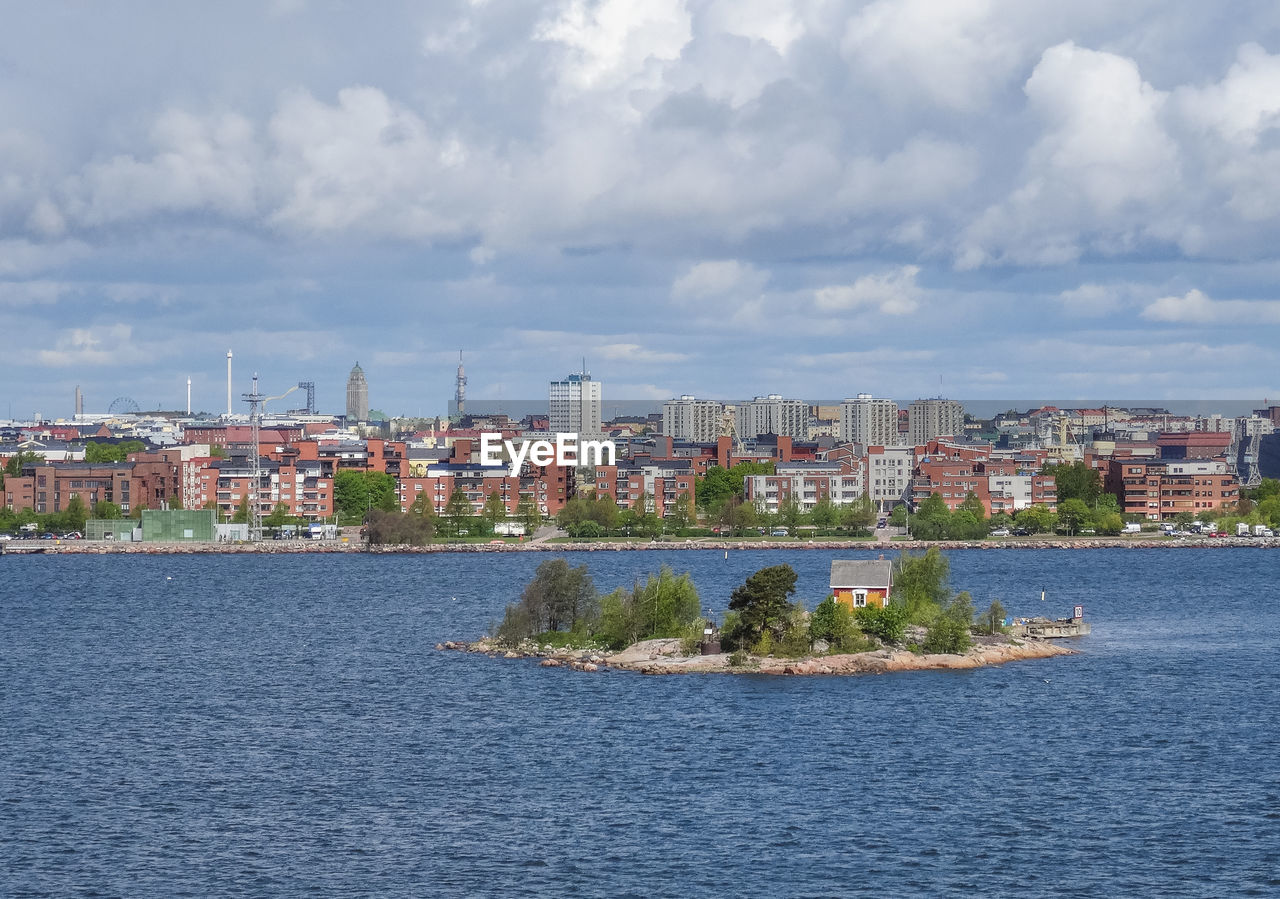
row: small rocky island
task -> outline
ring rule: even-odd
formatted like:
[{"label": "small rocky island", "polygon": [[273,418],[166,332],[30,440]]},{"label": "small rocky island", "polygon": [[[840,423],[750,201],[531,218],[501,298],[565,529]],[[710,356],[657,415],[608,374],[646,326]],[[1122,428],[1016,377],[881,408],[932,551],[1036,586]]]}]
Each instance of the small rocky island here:
[{"label": "small rocky island", "polygon": [[572,569],[563,559],[544,563],[492,635],[473,642],[444,642],[435,648],[509,659],[536,659],[543,666],[590,672],[614,669],[650,674],[739,673],[799,675],[857,675],[907,671],[971,669],[1010,662],[1077,654],[1076,650],[1044,638],[1010,635],[1005,612],[998,599],[979,615],[968,592],[951,595],[947,583],[950,569],[945,556],[934,548],[921,555],[904,554],[894,562],[833,562],[830,594],[811,612],[792,598],[798,577],[788,564],[761,569],[733,591],[721,626],[703,615],[699,597],[687,573],[678,577],[669,567],[630,588],[599,596],[585,565]]}]

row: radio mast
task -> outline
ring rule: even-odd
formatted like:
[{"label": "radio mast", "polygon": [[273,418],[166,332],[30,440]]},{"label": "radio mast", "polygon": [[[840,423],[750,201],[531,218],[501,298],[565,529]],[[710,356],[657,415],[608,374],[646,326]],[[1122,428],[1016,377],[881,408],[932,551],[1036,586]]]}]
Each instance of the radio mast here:
[{"label": "radio mast", "polygon": [[459,361],[456,372],[455,391],[455,397],[456,413],[459,418],[463,416],[465,409],[465,399],[467,379],[464,369],[463,362],[463,354],[461,350],[459,352]]}]

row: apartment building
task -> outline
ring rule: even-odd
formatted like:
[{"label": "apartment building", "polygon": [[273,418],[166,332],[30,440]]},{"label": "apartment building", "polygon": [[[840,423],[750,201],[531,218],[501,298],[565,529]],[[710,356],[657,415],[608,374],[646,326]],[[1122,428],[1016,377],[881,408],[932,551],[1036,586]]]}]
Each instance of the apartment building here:
[{"label": "apartment building", "polygon": [[859,459],[842,461],[796,462],[776,465],[773,475],[753,475],[744,477],[744,500],[752,502],[765,511],[773,513],[789,499],[794,499],[803,511],[808,512],[824,498],[837,505],[847,505],[860,500],[866,491],[864,469]]},{"label": "apartment building", "polygon": [[662,434],[675,440],[688,441],[698,443],[714,443],[720,434],[724,406],[720,402],[708,400],[699,400],[689,394],[663,403],[662,420]]},{"label": "apartment building", "polygon": [[569,466],[536,466],[526,462],[518,476],[511,476],[508,465],[491,466],[456,460],[428,463],[422,476],[402,477],[398,483],[399,498],[402,511],[407,511],[423,495],[437,514],[442,514],[455,490],[460,490],[476,514],[481,512],[490,495],[497,495],[510,515],[516,515],[522,498],[530,498],[542,516],[547,517],[559,514],[573,491],[574,469]]},{"label": "apartment building", "polygon": [[643,496],[647,502],[646,512],[654,512],[664,519],[679,506],[683,506],[691,516],[694,512],[696,468],[692,459],[653,460],[625,462],[615,466],[597,466],[595,473],[595,492],[597,497],[610,497],[622,509],[635,508]]},{"label": "apartment building", "polygon": [[898,406],[893,400],[876,398],[869,394],[858,394],[855,398],[844,400],[840,407],[840,417],[839,438],[845,442],[867,445],[892,446],[899,443],[898,419]]},{"label": "apartment building", "polygon": [[1183,512],[1198,516],[1239,501],[1239,486],[1236,477],[1231,474],[1225,461],[1208,459],[1184,461],[1151,461],[1131,459],[1116,459],[1109,462],[1105,489],[1120,496],[1122,511],[1126,514],[1142,515],[1149,520],[1167,520]]},{"label": "apartment building", "polygon": [[964,408],[958,401],[939,398],[913,400],[909,408],[909,442],[914,445],[920,445],[942,437],[956,437],[964,434]]},{"label": "apartment building", "polygon": [[744,440],[770,434],[790,437],[796,440],[806,440],[808,436],[809,416],[809,404],[800,400],[784,398],[779,394],[759,396],[750,401],[739,404],[735,411],[735,426],[739,439]]}]

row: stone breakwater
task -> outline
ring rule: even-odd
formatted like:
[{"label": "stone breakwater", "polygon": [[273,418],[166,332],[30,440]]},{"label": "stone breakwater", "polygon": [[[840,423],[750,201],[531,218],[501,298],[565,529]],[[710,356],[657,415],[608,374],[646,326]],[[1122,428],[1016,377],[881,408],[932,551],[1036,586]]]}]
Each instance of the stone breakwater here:
[{"label": "stone breakwater", "polygon": [[593,650],[571,650],[526,644],[516,649],[503,648],[486,639],[470,643],[453,641],[437,644],[436,649],[482,654],[492,658],[517,659],[539,659],[542,667],[565,667],[575,670],[594,672],[611,668],[655,675],[705,673],[722,673],[788,675],[857,675],[929,670],[958,670],[978,668],[1010,662],[1079,654],[1078,650],[1044,640],[987,638],[965,654],[917,654],[903,649],[885,648],[862,653],[830,655],[793,659],[747,657],[743,665],[732,665],[728,654],[687,656],[682,654],[680,640],[666,639],[643,641],[617,653],[608,654]]},{"label": "stone breakwater", "polygon": [[865,541],[816,540],[791,542],[702,540],[638,542],[596,542],[477,544],[435,544],[428,546],[393,545],[368,547],[360,543],[295,542],[229,543],[127,543],[84,541],[18,541],[0,545],[0,552],[56,554],[98,554],[119,553],[156,554],[249,553],[282,554],[313,553],[356,553],[389,554],[520,552],[602,552],[668,550],[791,550],[832,550],[875,551],[922,550],[933,546],[943,550],[968,549],[995,550],[1022,549],[1077,549],[1122,548],[1132,549],[1227,548],[1280,549],[1280,538],[1258,539],[1253,538],[1145,539],[1119,538],[1081,538],[1077,539],[1048,539],[968,541]]}]

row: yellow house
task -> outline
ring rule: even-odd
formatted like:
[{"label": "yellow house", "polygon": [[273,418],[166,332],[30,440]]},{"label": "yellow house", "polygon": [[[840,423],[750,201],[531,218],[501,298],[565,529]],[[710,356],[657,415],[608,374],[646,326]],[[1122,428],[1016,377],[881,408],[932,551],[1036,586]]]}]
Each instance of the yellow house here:
[{"label": "yellow house", "polygon": [[830,589],[836,599],[854,609],[868,606],[886,607],[891,597],[892,583],[892,562],[885,560],[853,561],[846,560],[833,560],[831,564]]}]

